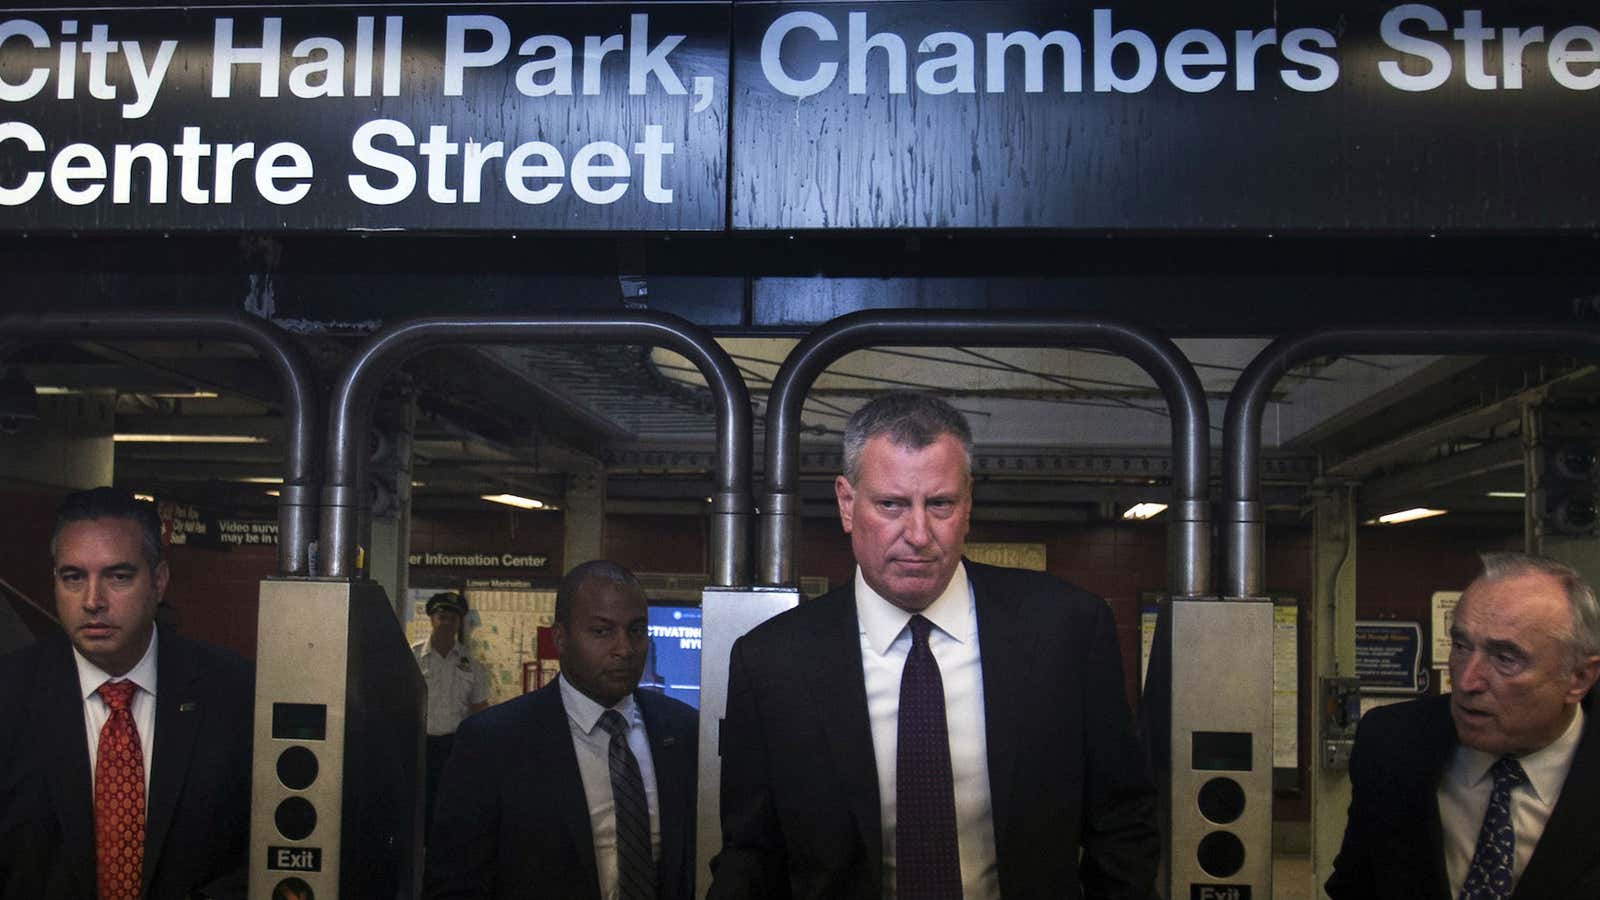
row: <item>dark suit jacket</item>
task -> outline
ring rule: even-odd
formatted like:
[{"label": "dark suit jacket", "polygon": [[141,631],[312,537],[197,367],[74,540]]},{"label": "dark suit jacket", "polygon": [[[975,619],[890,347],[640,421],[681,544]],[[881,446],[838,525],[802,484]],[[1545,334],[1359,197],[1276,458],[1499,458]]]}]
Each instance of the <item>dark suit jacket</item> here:
[{"label": "dark suit jacket", "polygon": [[[248,846],[254,687],[253,667],[232,653],[181,638],[165,628],[159,630],[155,727],[147,802],[147,819],[143,867],[144,896],[158,900],[187,897],[199,890],[216,897],[244,897]],[[0,660],[0,722],[6,722],[0,742],[0,897],[93,900],[96,890],[93,826],[93,790],[79,681],[67,636],[54,634]]]},{"label": "dark suit jacket", "polygon": [[[462,722],[439,786],[435,817],[426,852],[425,896],[432,898],[599,898],[599,881],[589,809],[558,683],[482,711]],[[656,776],[661,837],[658,883],[662,900],[693,900],[697,765],[697,715],[691,707],[652,691],[634,692],[645,726]]]},{"label": "dark suit jacket", "polygon": [[[1154,788],[1125,703],[1125,687],[1111,613],[1103,600],[1046,575],[967,563],[978,621],[993,818],[1001,894],[1009,900],[1021,898],[1151,897],[1159,858]],[[766,621],[736,642],[730,661],[728,711],[721,729],[723,850],[713,863],[712,898],[854,898],[880,900],[883,875],[878,782],[869,720],[852,583]]]},{"label": "dark suit jacket", "polygon": [[[1442,848],[1442,829],[1436,796],[1437,783],[1458,744],[1446,697],[1433,697],[1371,710],[1360,721],[1350,768],[1352,795],[1344,841],[1325,889],[1334,900],[1376,898],[1447,900],[1450,896]],[[1585,730],[1558,802],[1513,895],[1513,899],[1600,897],[1600,855],[1595,854],[1595,836],[1600,830],[1600,723],[1593,694],[1585,700]]]}]

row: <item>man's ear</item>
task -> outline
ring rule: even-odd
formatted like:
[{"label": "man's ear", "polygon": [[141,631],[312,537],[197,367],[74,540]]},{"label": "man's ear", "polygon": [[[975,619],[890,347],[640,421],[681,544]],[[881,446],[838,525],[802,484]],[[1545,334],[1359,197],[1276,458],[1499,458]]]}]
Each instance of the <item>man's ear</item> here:
[{"label": "man's ear", "polygon": [[1574,671],[1573,678],[1573,684],[1567,694],[1569,702],[1575,703],[1580,702],[1593,686],[1600,675],[1600,656],[1591,656],[1580,662]]},{"label": "man's ear", "polygon": [[161,559],[152,573],[155,592],[158,603],[162,600],[168,585],[170,576],[170,570],[166,559]]},{"label": "man's ear", "polygon": [[834,485],[841,523],[844,533],[850,534],[852,529],[854,490],[848,479],[843,475],[838,475]]},{"label": "man's ear", "polygon": [[557,650],[558,658],[565,657],[565,650],[568,640],[567,627],[567,623],[558,621],[552,624],[552,638]]}]

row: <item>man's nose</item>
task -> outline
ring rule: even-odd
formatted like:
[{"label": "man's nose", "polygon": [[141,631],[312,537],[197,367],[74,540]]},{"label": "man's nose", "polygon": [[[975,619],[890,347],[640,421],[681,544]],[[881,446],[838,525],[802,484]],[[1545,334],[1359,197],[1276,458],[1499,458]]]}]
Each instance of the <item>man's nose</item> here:
[{"label": "man's nose", "polygon": [[88,580],[86,589],[84,593],[84,608],[91,610],[97,610],[104,609],[107,605],[104,583],[100,579],[91,577]]},{"label": "man's nose", "polygon": [[927,545],[931,539],[931,532],[926,508],[921,506],[913,506],[908,512],[904,534],[908,543],[915,547],[921,547]]},{"label": "man's nose", "polygon": [[1475,692],[1485,689],[1487,683],[1485,678],[1484,663],[1479,653],[1472,653],[1467,655],[1465,659],[1459,666],[1459,671],[1455,677],[1456,687],[1464,691]]}]

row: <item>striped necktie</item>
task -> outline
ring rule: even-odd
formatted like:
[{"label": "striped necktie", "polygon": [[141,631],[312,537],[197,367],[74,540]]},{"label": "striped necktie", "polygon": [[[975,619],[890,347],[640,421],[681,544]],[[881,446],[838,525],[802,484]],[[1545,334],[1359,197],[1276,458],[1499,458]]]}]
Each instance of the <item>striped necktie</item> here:
[{"label": "striped necktie", "polygon": [[640,767],[627,742],[628,725],[617,711],[609,709],[602,713],[598,725],[610,734],[608,759],[617,833],[618,891],[619,900],[654,900],[656,893],[655,869],[651,844],[649,811]]}]

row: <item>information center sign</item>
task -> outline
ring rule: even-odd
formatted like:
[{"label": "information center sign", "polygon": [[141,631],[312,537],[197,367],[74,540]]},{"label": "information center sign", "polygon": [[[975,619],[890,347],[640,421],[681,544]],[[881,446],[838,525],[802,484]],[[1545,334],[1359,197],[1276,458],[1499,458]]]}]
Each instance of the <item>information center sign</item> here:
[{"label": "information center sign", "polygon": [[377,5],[119,10],[94,8],[12,11],[0,17],[0,229],[579,230],[720,230],[725,222],[729,7],[724,3]]},{"label": "information center sign", "polygon": [[1600,144],[1570,138],[1600,126],[1600,8],[1591,4],[1312,2],[1155,3],[957,2],[757,3],[736,5],[733,225],[737,228],[1410,229],[1586,227],[1600,221]]}]

